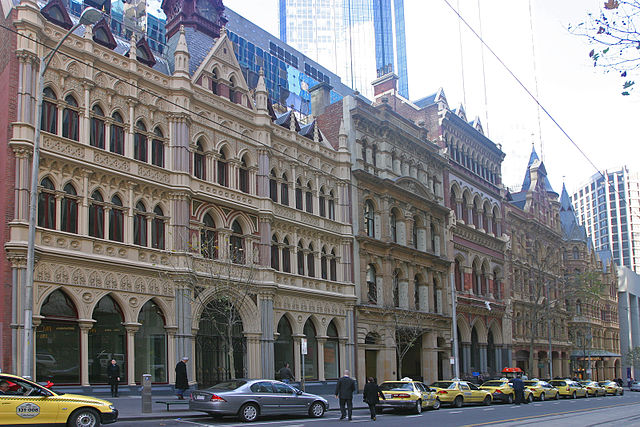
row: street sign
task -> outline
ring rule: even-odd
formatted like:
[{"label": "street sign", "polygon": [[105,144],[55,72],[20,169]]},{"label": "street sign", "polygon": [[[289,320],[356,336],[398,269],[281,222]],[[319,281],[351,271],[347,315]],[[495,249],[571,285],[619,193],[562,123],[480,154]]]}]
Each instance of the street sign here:
[{"label": "street sign", "polygon": [[541,369],[545,367],[545,363],[543,362],[539,362],[538,364],[538,368],[542,368]]},{"label": "street sign", "polygon": [[450,357],[450,364],[453,365],[455,364],[455,359],[454,357]]},{"label": "street sign", "polygon": [[307,339],[305,338],[301,338],[301,354],[303,355],[307,355]]}]

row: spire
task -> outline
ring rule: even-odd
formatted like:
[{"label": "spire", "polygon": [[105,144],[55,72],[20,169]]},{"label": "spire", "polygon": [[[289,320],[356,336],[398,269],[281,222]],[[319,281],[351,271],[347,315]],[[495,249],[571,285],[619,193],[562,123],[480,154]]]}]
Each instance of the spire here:
[{"label": "spire", "polygon": [[136,44],[137,40],[135,33],[134,32],[131,36],[130,43],[129,58],[133,59],[137,59],[137,48]]},{"label": "spire", "polygon": [[184,25],[180,25],[180,33],[178,41],[176,48],[174,52],[174,70],[173,74],[176,75],[178,74],[189,77],[189,65],[190,55],[187,44]]},{"label": "spire", "polygon": [[347,134],[344,122],[344,119],[341,119],[338,137],[339,143],[338,142],[338,147],[339,151],[348,151],[347,142],[348,135]]},{"label": "spire", "polygon": [[568,211],[573,212],[574,210],[569,196],[564,183],[563,183],[561,195],[560,200],[561,207],[560,208],[561,212],[564,211]]},{"label": "spire", "polygon": [[264,72],[262,68],[260,68],[258,82],[255,91],[255,97],[256,107],[258,111],[264,112],[268,112],[268,94],[264,78]]}]

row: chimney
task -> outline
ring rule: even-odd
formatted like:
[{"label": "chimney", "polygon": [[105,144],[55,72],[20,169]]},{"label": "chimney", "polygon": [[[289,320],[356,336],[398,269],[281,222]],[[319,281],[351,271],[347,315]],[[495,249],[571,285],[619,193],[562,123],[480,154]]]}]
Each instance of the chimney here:
[{"label": "chimney", "polygon": [[309,92],[311,96],[311,114],[316,117],[324,113],[325,109],[331,104],[330,95],[330,91],[334,88],[326,82],[322,82],[309,89]]},{"label": "chimney", "polygon": [[393,95],[396,95],[397,91],[397,87],[398,77],[395,73],[390,72],[390,73],[385,74],[373,81],[372,85],[374,89],[374,97],[386,92],[392,92]]}]

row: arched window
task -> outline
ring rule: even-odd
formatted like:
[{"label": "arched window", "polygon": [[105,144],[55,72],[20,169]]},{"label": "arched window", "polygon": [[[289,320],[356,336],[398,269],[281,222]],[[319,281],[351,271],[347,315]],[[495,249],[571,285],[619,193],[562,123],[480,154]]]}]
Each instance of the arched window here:
[{"label": "arched window", "polygon": [[73,184],[67,183],[64,187],[65,195],[62,200],[61,213],[62,214],[61,221],[61,230],[66,232],[77,233],[78,213],[78,205],[79,199]]},{"label": "arched window", "polygon": [[454,269],[454,273],[455,287],[456,291],[462,291],[463,289],[463,279],[462,270],[460,266],[460,263],[458,259],[455,259]]},{"label": "arched window", "polygon": [[375,233],[374,220],[374,209],[373,204],[370,200],[366,200],[364,208],[364,214],[365,232],[368,237],[374,237]]},{"label": "arched window", "polygon": [[367,163],[367,145],[366,141],[363,141],[362,144],[362,149],[361,153],[363,162],[366,163]]},{"label": "arched window", "polygon": [[321,252],[321,278],[325,280],[328,278],[327,254],[325,248],[323,248]]},{"label": "arched window", "polygon": [[278,200],[278,191],[277,178],[275,172],[276,171],[272,169],[270,174],[269,181],[269,194],[270,198],[273,202],[277,202]]},{"label": "arched window", "polygon": [[366,277],[367,283],[367,298],[369,304],[377,304],[377,291],[376,274],[376,270],[374,265],[370,264],[367,267]]},{"label": "arched window", "polygon": [[134,158],[141,161],[146,162],[147,160],[147,147],[148,143],[146,134],[147,130],[143,122],[140,119],[136,124],[136,130],[134,136]]},{"label": "arched window", "polygon": [[89,375],[89,380],[91,384],[107,383],[106,369],[104,368],[111,359],[115,359],[120,366],[120,381],[127,384],[127,360],[126,331],[123,325],[124,317],[121,308],[110,295],[106,295],[100,300],[95,308],[91,317],[95,322],[88,334],[88,352],[87,356],[90,362]]},{"label": "arched window", "polygon": [[152,164],[160,167],[164,167],[164,136],[162,130],[157,126],[154,131],[154,136],[152,142]]},{"label": "arched window", "polygon": [[325,379],[337,379],[339,376],[339,362],[340,358],[339,349],[339,338],[336,326],[334,321],[331,321],[328,326],[327,331],[327,338],[324,345],[324,367]]},{"label": "arched window", "polygon": [[202,142],[198,140],[194,154],[193,169],[193,173],[195,177],[204,180],[206,179],[206,171],[205,158],[203,146]]},{"label": "arched window", "polygon": [[329,193],[328,204],[328,218],[332,220],[335,220],[335,199],[333,190],[332,189]]},{"label": "arched window", "polygon": [[212,71],[211,80],[212,78],[212,90],[213,94],[218,94],[218,73],[217,69],[214,68]]},{"label": "arched window", "polygon": [[399,286],[399,275],[397,271],[396,270],[393,274],[392,279],[392,290],[393,306],[396,307],[400,307]]},{"label": "arched window", "polygon": [[96,104],[92,108],[91,120],[90,127],[90,145],[101,149],[105,149],[105,128],[104,113],[100,106]]},{"label": "arched window", "polygon": [[104,238],[104,204],[102,196],[99,191],[94,191],[92,194],[89,207],[89,235],[93,237],[100,238]]},{"label": "arched window", "polygon": [[242,156],[241,162],[238,173],[239,175],[239,188],[241,192],[249,193],[249,171],[246,159],[246,156]]},{"label": "arched window", "polygon": [[291,272],[291,262],[290,253],[289,242],[287,238],[286,237],[283,241],[282,254],[282,268],[284,272],[289,273]]},{"label": "arched window", "polygon": [[62,136],[71,139],[78,141],[79,139],[79,123],[78,106],[77,102],[73,96],[69,95],[65,99],[65,103],[67,104],[63,110],[62,132]]},{"label": "arched window", "polygon": [[134,214],[134,245],[147,246],[147,225],[146,210],[144,205],[142,202],[138,202],[135,207]]},{"label": "arched window", "polygon": [[165,249],[165,224],[163,211],[160,206],[156,206],[153,212],[154,214],[152,224],[152,247],[156,249]]},{"label": "arched window", "polygon": [[325,196],[324,189],[323,187],[320,191],[319,198],[319,215],[323,217],[327,216],[326,215]]},{"label": "arched window", "polygon": [[51,88],[48,87],[44,89],[43,94],[44,98],[43,99],[41,121],[41,130],[54,134],[58,133],[57,132],[57,106],[56,102],[57,98],[55,94]]},{"label": "arched window", "polygon": [[576,302],[576,315],[580,316],[581,314],[582,316],[582,308],[581,301],[579,298]]},{"label": "arched window", "polygon": [[418,217],[414,217],[413,225],[412,230],[412,243],[414,248],[417,249],[418,247],[418,231],[419,221]]},{"label": "arched window", "polygon": [[295,197],[296,209],[301,210],[303,209],[303,198],[302,185],[300,179],[296,180]]},{"label": "arched window", "polygon": [[275,234],[272,236],[271,251],[271,268],[276,269],[274,270],[279,270],[279,250],[277,238]]},{"label": "arched window", "polygon": [[284,206],[289,206],[289,202],[288,183],[288,179],[286,174],[282,174],[281,191],[281,204],[286,205]]},{"label": "arched window", "polygon": [[110,151],[117,154],[124,155],[124,122],[122,116],[118,112],[114,112],[112,116],[113,122],[110,128]]},{"label": "arched window", "polygon": [[231,76],[229,82],[230,82],[229,89],[229,99],[230,101],[235,103],[236,101],[235,89],[236,85],[235,76]]},{"label": "arched window", "polygon": [[434,253],[436,250],[436,241],[437,231],[435,226],[433,222],[430,225],[430,226],[431,248]]},{"label": "arched window", "polygon": [[580,259],[580,256],[579,251],[577,247],[573,247],[572,253],[573,255],[573,259],[576,260]]},{"label": "arched window", "polygon": [[307,256],[307,273],[309,277],[315,277],[315,258],[314,249],[312,244],[309,244]]},{"label": "arched window", "polygon": [[277,337],[274,343],[275,372],[278,373],[280,369],[288,363],[291,363],[294,359],[294,343],[291,325],[286,316],[282,316],[279,321],[277,327]]},{"label": "arched window", "polygon": [[245,254],[243,230],[239,222],[237,220],[233,222],[231,232],[232,233],[229,240],[229,249],[230,257],[233,263],[241,264],[245,262]]},{"label": "arched window", "polygon": [[415,308],[416,310],[420,310],[420,279],[418,275],[414,276],[414,300]]},{"label": "arched window", "polygon": [[139,382],[143,374],[148,373],[152,375],[151,380],[157,383],[168,382],[167,373],[168,369],[167,362],[167,341],[164,316],[159,306],[153,300],[149,300],[142,308],[138,316],[138,323],[141,325],[135,335],[134,343],[135,353],[135,377]]},{"label": "arched window", "polygon": [[38,226],[55,230],[56,224],[56,204],[55,189],[53,184],[49,178],[44,178],[41,182],[41,188],[38,197]]},{"label": "arched window", "polygon": [[298,274],[300,275],[304,275],[304,250],[302,246],[302,241],[300,241],[297,248],[297,264]]},{"label": "arched window", "polygon": [[395,210],[392,210],[390,214],[390,233],[392,242],[397,243],[397,218]]},{"label": "arched window", "polygon": [[118,195],[113,195],[111,202],[112,205],[109,216],[109,239],[114,241],[118,241],[122,242],[124,237],[124,211],[122,202]]},{"label": "arched window", "polygon": [[305,370],[303,374],[305,379],[309,380],[318,378],[317,367],[317,357],[318,349],[316,335],[316,331],[311,319],[308,319],[304,325],[303,332],[307,340],[307,354],[303,356],[304,358],[304,362]]},{"label": "arched window", "polygon": [[335,250],[332,250],[329,265],[330,263],[330,280],[333,281],[337,281],[337,262],[336,257]]},{"label": "arched window", "polygon": [[377,166],[377,147],[378,146],[374,145],[372,147],[372,163],[374,167]]},{"label": "arched window", "polygon": [[313,200],[311,183],[308,183],[306,189],[305,198],[306,212],[311,213],[313,213]]},{"label": "arched window", "polygon": [[217,162],[218,174],[218,184],[224,186],[228,186],[227,160],[224,150],[220,150],[219,157]]},{"label": "arched window", "polygon": [[439,288],[439,284],[437,279],[434,276],[433,281],[433,300],[434,312],[436,313],[440,313],[441,308],[440,306],[441,292]]},{"label": "arched window", "polygon": [[201,244],[201,253],[203,257],[211,259],[216,259],[218,256],[218,247],[216,226],[212,217],[208,212],[203,218],[203,226],[201,230],[200,236]]}]

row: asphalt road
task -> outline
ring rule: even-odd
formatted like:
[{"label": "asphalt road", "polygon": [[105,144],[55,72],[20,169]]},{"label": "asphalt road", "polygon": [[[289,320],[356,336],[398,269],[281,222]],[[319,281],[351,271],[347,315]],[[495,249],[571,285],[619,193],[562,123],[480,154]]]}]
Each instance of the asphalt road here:
[{"label": "asphalt road", "polygon": [[[536,402],[526,405],[493,404],[489,407],[479,406],[467,406],[459,409],[444,407],[437,411],[427,411],[420,415],[412,415],[389,413],[378,415],[375,426],[398,426],[435,425],[439,427],[452,426],[530,426],[542,424],[549,425],[555,424],[563,427],[607,425],[626,426],[640,426],[640,393],[626,392],[624,396],[611,396],[585,399]],[[222,420],[214,420],[206,416],[196,418],[156,420],[128,422],[118,422],[116,426],[168,426],[172,427],[207,426],[282,426],[287,427],[336,425],[346,423],[339,420],[339,411],[329,411],[322,419],[311,419],[303,417],[289,417],[263,418],[251,424],[245,424],[234,418],[226,418]],[[351,423],[370,423],[368,410],[356,410]]]}]

